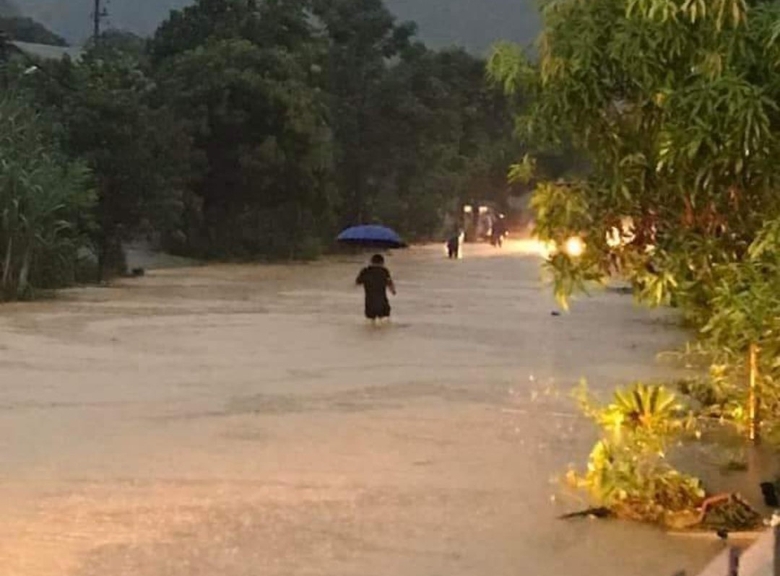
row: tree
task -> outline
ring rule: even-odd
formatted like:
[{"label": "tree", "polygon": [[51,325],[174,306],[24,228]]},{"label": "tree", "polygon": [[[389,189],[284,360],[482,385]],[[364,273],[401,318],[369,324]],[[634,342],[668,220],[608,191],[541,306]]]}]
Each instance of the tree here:
[{"label": "tree", "polygon": [[312,6],[328,41],[326,72],[335,147],[335,178],[342,195],[339,215],[343,224],[375,220],[388,222],[413,238],[439,237],[445,214],[477,188],[486,196],[501,198],[506,191],[505,168],[516,147],[512,142],[507,100],[484,82],[484,62],[460,50],[432,51],[414,40],[415,24],[397,22],[381,1],[317,0]]},{"label": "tree", "polygon": [[[164,93],[193,135],[199,170],[192,187],[195,202],[191,213],[195,222],[191,224],[194,248],[202,254],[296,256],[309,251],[328,223],[331,210],[328,185],[330,165],[330,134],[325,121],[325,109],[317,87],[316,46],[303,6],[292,2],[251,2],[204,0],[174,16],[160,28],[152,47]],[[186,37],[176,31],[190,30]]]},{"label": "tree", "polygon": [[116,53],[133,56],[140,61],[145,61],[147,40],[131,32],[121,29],[111,28],[101,33],[97,46],[90,45],[91,49],[99,49],[102,54],[107,54],[109,58],[112,53]]},{"label": "tree", "polygon": [[[567,237],[579,234],[588,246],[583,257],[572,258],[561,252],[550,261],[561,300],[590,280],[604,281],[616,266],[633,282],[637,296],[646,303],[678,305],[693,324],[711,334],[733,335],[747,310],[735,308],[737,301],[747,301],[758,283],[774,283],[774,269],[757,256],[756,237],[776,238],[770,233],[780,215],[780,197],[776,193],[780,171],[776,162],[780,121],[777,64],[780,60],[777,24],[780,4],[739,0],[693,1],[661,0],[598,0],[590,2],[555,0],[543,5],[544,32],[539,43],[539,66],[531,66],[519,50],[504,45],[491,60],[492,76],[511,92],[521,85],[533,91],[533,103],[521,123],[526,134],[547,147],[568,139],[590,162],[585,177],[540,186],[535,199],[540,236],[562,245]],[[778,310],[766,299],[756,300],[749,335],[770,333]],[[716,352],[743,358],[758,343],[708,337]],[[624,216],[634,220],[630,230],[623,229],[624,243],[607,242],[607,232],[620,228]],[[734,372],[745,367],[745,361],[733,365]],[[726,287],[734,298],[725,299]]]},{"label": "tree", "polygon": [[383,93],[388,64],[410,46],[410,39],[416,30],[413,24],[396,25],[395,19],[380,0],[316,0],[313,10],[324,30],[328,44],[327,61],[325,68],[330,102],[330,120],[334,135],[336,180],[342,194],[341,218],[344,224],[357,223],[372,217],[370,206],[379,191],[382,175],[381,165],[387,161],[386,132],[378,127],[377,119],[381,120]]},{"label": "tree", "polygon": [[478,191],[482,200],[507,201],[506,167],[519,148],[512,138],[511,120],[506,98],[484,83],[485,62],[460,50],[430,51],[419,45],[415,50],[409,50],[399,62],[388,68],[380,92],[380,106],[372,124],[383,136],[384,157],[381,165],[379,195],[372,210],[381,219],[389,219],[405,232],[415,237],[440,236],[444,215],[455,208],[456,201],[467,201]]},{"label": "tree", "polygon": [[312,40],[312,30],[308,17],[308,2],[304,0],[199,0],[191,6],[173,12],[157,29],[150,45],[150,55],[155,63],[201,47],[213,40],[243,39],[264,47],[283,47],[290,51],[297,51],[302,45],[306,45]]},{"label": "tree", "polygon": [[143,232],[170,232],[175,226],[181,210],[181,192],[189,170],[189,138],[165,107],[153,105],[154,83],[144,72],[135,58],[117,51],[107,53],[105,47],[100,47],[87,54],[79,65],[63,69],[61,79],[53,90],[61,95],[60,117],[64,128],[63,139],[67,152],[85,161],[93,171],[97,185],[96,224],[94,238],[98,254],[100,278],[125,271],[122,243]]},{"label": "tree", "polygon": [[6,93],[0,100],[0,214],[0,298],[13,299],[27,297],[34,288],[47,288],[65,285],[74,280],[78,251],[85,244],[84,225],[94,200],[89,187],[89,172],[82,163],[69,160],[58,147],[44,120],[30,107],[13,94]]},{"label": "tree", "polygon": [[662,386],[635,383],[630,386],[616,391],[611,402],[605,405],[600,404],[592,398],[584,387],[577,392],[582,411],[596,423],[601,431],[600,438],[591,452],[586,472],[580,475],[571,469],[567,478],[573,486],[586,490],[597,505],[605,507],[618,517],[661,524],[671,528],[700,523],[701,519],[698,510],[705,501],[705,492],[699,480],[679,472],[667,460],[670,451],[691,428],[692,422],[676,395]]}]

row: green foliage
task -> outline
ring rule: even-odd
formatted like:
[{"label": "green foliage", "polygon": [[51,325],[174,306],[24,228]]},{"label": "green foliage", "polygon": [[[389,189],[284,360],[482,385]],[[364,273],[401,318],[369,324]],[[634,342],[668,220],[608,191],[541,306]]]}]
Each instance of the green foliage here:
[{"label": "green foliage", "polygon": [[780,259],[778,255],[778,221],[768,221],[750,245],[743,260],[718,267],[713,274],[713,286],[709,287],[709,301],[712,309],[702,330],[702,347],[712,356],[714,367],[709,385],[720,392],[721,402],[708,405],[718,407],[720,416],[729,419],[744,428],[748,423],[744,407],[749,393],[742,384],[748,371],[748,351],[751,345],[757,346],[760,352],[757,374],[758,395],[760,400],[759,413],[763,415],[763,432],[770,440],[780,440],[780,364],[777,360],[780,355],[780,302],[776,287],[780,279]]},{"label": "green foliage", "polygon": [[292,53],[311,43],[313,30],[309,20],[307,2],[299,0],[199,0],[184,9],[172,11],[167,19],[158,28],[150,45],[150,55],[156,63],[189,52],[212,42],[227,40],[245,40],[264,48],[278,47]]},{"label": "green foliage", "polygon": [[89,47],[94,53],[99,53],[106,57],[117,55],[131,55],[140,60],[146,59],[146,52],[147,40],[126,30],[116,29],[112,28],[102,32],[97,42],[97,46],[91,41]]},{"label": "green foliage", "polygon": [[69,161],[58,148],[43,119],[17,97],[7,94],[0,98],[0,298],[7,299],[28,297],[34,289],[61,286],[74,280],[78,251],[86,243],[82,233],[84,221],[93,202],[93,196],[88,188],[89,173],[82,163]]},{"label": "green foliage", "polygon": [[[324,109],[318,94],[308,83],[309,70],[304,60],[279,48],[263,48],[245,40],[219,40],[176,57],[163,68],[162,89],[178,115],[188,125],[201,164],[192,189],[201,202],[201,215],[207,249],[212,255],[233,253],[248,254],[287,255],[261,241],[267,229],[262,213],[270,214],[282,211],[282,218],[271,220],[273,237],[287,237],[298,232],[305,223],[297,218],[327,217],[329,211],[325,176],[329,168],[328,132],[324,120]],[[315,233],[319,222],[308,222],[310,232]]]},{"label": "green foliage", "polygon": [[93,238],[98,251],[101,277],[124,272],[120,243],[138,234],[152,230],[166,232],[176,227],[181,203],[182,186],[188,174],[189,158],[189,138],[165,106],[153,106],[155,85],[134,56],[99,46],[86,55],[83,62],[69,70],[59,88],[66,86],[58,103],[65,147],[71,154],[85,160],[95,175],[98,195],[95,218],[98,225]]},{"label": "green foliage", "polygon": [[[543,4],[544,31],[538,43],[539,61],[534,65],[514,46],[499,46],[489,62],[491,75],[510,95],[522,85],[530,94],[532,106],[515,120],[521,134],[542,151],[570,142],[588,161],[588,171],[569,180],[539,185],[534,199],[539,237],[559,243],[574,233],[584,238],[587,254],[576,259],[560,254],[548,264],[556,279],[557,296],[563,300],[593,281],[605,281],[617,269],[632,282],[638,300],[653,305],[675,305],[701,334],[701,344],[716,364],[728,367],[730,419],[743,420],[745,392],[746,356],[751,343],[762,348],[760,367],[761,412],[771,421],[778,414],[775,359],[780,302],[776,296],[778,233],[780,168],[775,160],[780,152],[780,92],[778,28],[780,6],[777,2],[644,0],[551,0]],[[633,221],[629,242],[610,246],[605,237],[627,217]]]},{"label": "green foliage", "polygon": [[[353,224],[372,220],[372,204],[381,200],[380,186],[387,182],[389,151],[385,139],[389,136],[403,135],[401,131],[388,130],[391,120],[383,111],[398,108],[397,94],[391,90],[399,88],[400,77],[405,71],[397,70],[395,76],[390,70],[387,59],[400,57],[402,51],[409,50],[413,30],[396,26],[394,18],[380,0],[324,0],[313,3],[314,12],[324,28],[327,47],[325,63],[330,121],[334,140],[334,176],[343,196],[341,211],[343,222]],[[384,201],[386,210],[391,214],[401,211],[401,202],[394,197],[391,202]]]},{"label": "green foliage", "polygon": [[27,59],[11,59],[2,72],[4,82],[20,92],[51,121],[50,130],[69,157],[90,167],[98,197],[90,216],[94,226],[82,227],[92,240],[101,278],[124,271],[123,243],[142,235],[175,252],[215,258],[313,258],[326,249],[343,224],[379,221],[396,228],[409,238],[440,238],[446,214],[477,192],[481,198],[502,203],[507,196],[506,169],[522,148],[512,138],[510,106],[523,102],[522,90],[508,98],[484,81],[484,62],[460,50],[431,51],[414,39],[415,25],[397,22],[380,0],[199,0],[171,14],[147,43],[129,33],[113,30],[104,33],[79,61],[39,62],[33,69]]},{"label": "green foliage", "polygon": [[691,429],[691,421],[676,395],[661,386],[638,383],[628,388],[616,391],[612,403],[600,405],[591,398],[584,387],[579,390],[578,396],[582,409],[601,429],[601,437],[590,454],[587,470],[583,476],[571,471],[568,478],[573,485],[588,491],[597,504],[608,508],[620,517],[668,525],[678,522],[680,516],[693,512],[703,501],[705,494],[699,481],[674,469],[667,461],[668,450],[680,437]]},{"label": "green foliage", "polygon": [[413,238],[438,236],[447,211],[476,187],[499,196],[505,192],[504,170],[514,154],[507,105],[502,95],[484,85],[484,63],[460,51],[432,52],[413,42],[414,25],[398,24],[380,1],[320,0],[311,3],[229,0],[203,0],[173,15],[160,28],[149,48],[165,100],[188,126],[194,142],[196,175],[192,183],[185,244],[202,254],[217,256],[288,256],[297,252],[298,243],[332,238],[338,225],[381,220]]},{"label": "green foliage", "polygon": [[295,257],[313,253],[309,247],[317,244],[332,223],[331,142],[318,62],[321,49],[303,2],[201,0],[191,7],[175,13],[159,29],[150,47],[163,95],[192,136],[194,146],[193,165],[196,170],[190,186],[190,208],[185,216],[186,245],[198,254],[209,256],[238,256]]},{"label": "green foliage", "polygon": [[[514,50],[500,47],[491,60],[491,73],[509,89],[522,84],[534,95],[528,114],[519,120],[524,133],[540,145],[569,140],[590,159],[591,170],[576,188],[585,190],[590,222],[581,232],[595,257],[605,262],[615,255],[602,239],[623,215],[633,217],[636,239],[622,250],[623,270],[639,285],[650,280],[644,269],[651,265],[653,276],[669,275],[660,286],[640,293],[653,304],[667,302],[679,286],[691,291],[708,282],[713,266],[740,259],[767,214],[776,214],[780,206],[772,191],[779,175],[773,160],[779,147],[774,127],[780,119],[774,103],[777,89],[772,66],[775,48],[770,44],[771,24],[779,14],[774,3],[751,7],[725,0],[715,10],[700,10],[700,3],[600,0],[585,3],[572,0],[561,0],[544,5],[545,30],[539,45],[541,60],[535,69]],[[540,230],[564,230],[581,226],[567,210],[550,210],[539,218]],[[566,203],[564,193],[551,200]]]},{"label": "green foliage", "polygon": [[396,201],[395,212],[387,213],[381,206],[369,201],[368,212],[377,219],[393,222],[400,230],[413,237],[426,237],[439,230],[444,215],[453,205],[474,195],[475,190],[500,204],[505,201],[508,188],[505,183],[506,167],[519,150],[507,128],[509,117],[505,100],[483,83],[484,64],[461,50],[439,52],[410,52],[395,66],[389,69],[381,91],[381,107],[370,123],[378,132],[375,162],[365,168],[376,186],[372,193],[382,198],[390,197]]}]

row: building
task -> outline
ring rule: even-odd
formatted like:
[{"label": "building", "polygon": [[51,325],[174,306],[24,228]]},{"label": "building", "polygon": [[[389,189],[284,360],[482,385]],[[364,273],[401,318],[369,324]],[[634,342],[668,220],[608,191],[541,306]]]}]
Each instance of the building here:
[{"label": "building", "polygon": [[80,47],[64,47],[15,41],[6,41],[12,50],[32,58],[47,60],[61,60],[67,57],[75,61],[79,60],[83,54],[83,49]]}]

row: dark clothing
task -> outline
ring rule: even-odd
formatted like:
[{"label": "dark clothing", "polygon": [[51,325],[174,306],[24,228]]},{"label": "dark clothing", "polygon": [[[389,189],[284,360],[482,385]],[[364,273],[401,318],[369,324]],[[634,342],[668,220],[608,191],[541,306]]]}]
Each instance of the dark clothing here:
[{"label": "dark clothing", "polygon": [[460,239],[459,234],[458,236],[454,236],[449,239],[447,243],[448,253],[449,258],[452,259],[457,258],[460,246]]},{"label": "dark clothing", "polygon": [[365,291],[365,312],[366,318],[373,320],[375,319],[386,318],[390,316],[391,308],[387,296],[387,290],[391,283],[391,277],[389,272],[384,266],[372,265],[363,269],[357,278],[356,283],[363,286]]},{"label": "dark clothing", "polygon": [[503,240],[506,230],[504,223],[500,218],[494,221],[492,228],[491,243],[495,246],[502,246]]}]

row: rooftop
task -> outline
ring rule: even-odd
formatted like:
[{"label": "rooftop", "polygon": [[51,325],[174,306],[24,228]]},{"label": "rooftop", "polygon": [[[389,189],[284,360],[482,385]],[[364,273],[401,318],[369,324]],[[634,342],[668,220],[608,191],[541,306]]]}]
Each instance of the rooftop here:
[{"label": "rooftop", "polygon": [[82,47],[64,47],[15,41],[10,41],[10,44],[29,56],[50,60],[61,60],[67,56],[74,60],[79,60],[83,52]]}]

